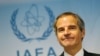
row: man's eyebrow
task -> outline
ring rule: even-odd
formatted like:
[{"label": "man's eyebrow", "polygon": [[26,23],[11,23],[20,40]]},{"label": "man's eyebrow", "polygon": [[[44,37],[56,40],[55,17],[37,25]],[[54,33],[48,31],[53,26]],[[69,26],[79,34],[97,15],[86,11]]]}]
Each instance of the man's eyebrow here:
[{"label": "man's eyebrow", "polygon": [[72,28],[76,28],[78,26],[74,25],[70,25],[67,27]]},{"label": "man's eyebrow", "polygon": [[62,29],[64,27],[59,27],[56,29]]},{"label": "man's eyebrow", "polygon": [[[70,26],[65,26],[68,27],[76,27],[76,25],[68,25]],[[63,28],[62,25],[61,27],[57,27],[57,29],[62,28]]]},{"label": "man's eyebrow", "polygon": [[69,27],[76,27],[76,25],[69,25]]}]

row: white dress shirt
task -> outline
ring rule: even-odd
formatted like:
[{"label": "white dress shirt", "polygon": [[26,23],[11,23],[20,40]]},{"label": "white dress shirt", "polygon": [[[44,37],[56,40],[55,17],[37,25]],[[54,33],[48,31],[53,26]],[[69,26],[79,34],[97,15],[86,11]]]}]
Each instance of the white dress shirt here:
[{"label": "white dress shirt", "polygon": [[[84,56],[84,51],[82,47],[74,56]],[[73,56],[69,54],[64,51],[64,56]]]}]

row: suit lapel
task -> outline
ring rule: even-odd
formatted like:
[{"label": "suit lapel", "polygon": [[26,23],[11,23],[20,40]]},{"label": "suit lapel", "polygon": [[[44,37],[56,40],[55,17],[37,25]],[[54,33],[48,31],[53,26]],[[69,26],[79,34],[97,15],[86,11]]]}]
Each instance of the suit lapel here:
[{"label": "suit lapel", "polygon": [[85,50],[84,51],[84,56],[93,56]]},{"label": "suit lapel", "polygon": [[64,56],[64,52],[61,52],[63,53],[59,56]]},{"label": "suit lapel", "polygon": [[[84,56],[90,56],[90,55],[85,49],[84,52]],[[64,56],[64,52],[62,52],[60,56]]]}]

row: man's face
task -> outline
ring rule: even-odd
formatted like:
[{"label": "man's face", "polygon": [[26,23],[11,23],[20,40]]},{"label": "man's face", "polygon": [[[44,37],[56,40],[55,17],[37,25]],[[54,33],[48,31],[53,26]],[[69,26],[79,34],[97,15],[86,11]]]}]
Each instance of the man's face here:
[{"label": "man's face", "polygon": [[84,30],[82,31],[80,31],[79,27],[76,20],[73,16],[69,15],[68,16],[64,16],[58,19],[57,24],[56,22],[57,32],[57,36],[58,40],[63,47],[70,47],[81,46],[82,44],[82,38],[83,38],[85,34]]}]

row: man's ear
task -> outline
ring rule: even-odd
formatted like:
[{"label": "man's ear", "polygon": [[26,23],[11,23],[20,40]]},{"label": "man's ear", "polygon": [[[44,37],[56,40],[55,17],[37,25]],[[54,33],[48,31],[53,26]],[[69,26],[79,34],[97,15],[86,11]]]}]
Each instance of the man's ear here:
[{"label": "man's ear", "polygon": [[84,39],[85,35],[85,29],[83,29],[82,32],[82,41]]}]

